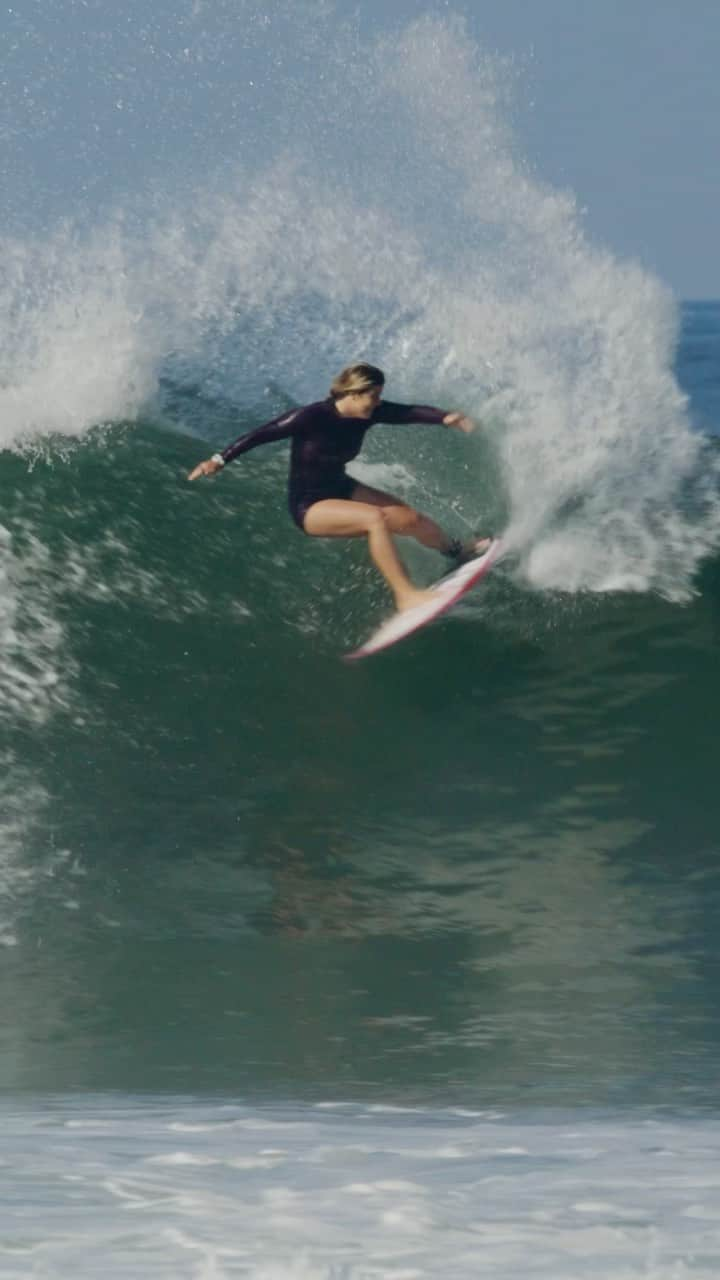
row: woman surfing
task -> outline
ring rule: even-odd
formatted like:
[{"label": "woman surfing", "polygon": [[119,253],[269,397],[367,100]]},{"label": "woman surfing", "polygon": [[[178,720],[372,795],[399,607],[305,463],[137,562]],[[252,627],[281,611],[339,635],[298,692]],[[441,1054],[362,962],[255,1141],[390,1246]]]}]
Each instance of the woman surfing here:
[{"label": "woman surfing", "polygon": [[260,445],[288,438],[292,439],[288,497],[290,514],[299,528],[311,537],[367,537],[370,554],[393,594],[398,612],[435,600],[433,592],[414,587],[397,556],[392,535],[412,536],[425,546],[443,553],[456,565],[483,553],[491,543],[489,538],[464,543],[447,535],[435,522],[393,496],[358,482],[346,473],[344,466],[359,454],[366,432],[377,424],[440,424],[470,433],[474,424],[465,415],[428,406],[403,405],[381,399],[386,377],[380,369],[364,362],[347,366],[333,382],[328,399],[288,412],[244,434],[221,452],[198,464],[189,475],[189,481],[216,473],[236,457]]}]

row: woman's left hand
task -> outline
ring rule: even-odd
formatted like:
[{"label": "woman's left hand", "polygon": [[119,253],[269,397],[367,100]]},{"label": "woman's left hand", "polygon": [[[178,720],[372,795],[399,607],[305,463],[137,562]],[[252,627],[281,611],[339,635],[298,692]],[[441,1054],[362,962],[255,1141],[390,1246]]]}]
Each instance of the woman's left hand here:
[{"label": "woman's left hand", "polygon": [[468,434],[472,433],[475,428],[475,424],[472,419],[458,412],[451,412],[444,417],[443,422],[443,426],[457,428]]}]

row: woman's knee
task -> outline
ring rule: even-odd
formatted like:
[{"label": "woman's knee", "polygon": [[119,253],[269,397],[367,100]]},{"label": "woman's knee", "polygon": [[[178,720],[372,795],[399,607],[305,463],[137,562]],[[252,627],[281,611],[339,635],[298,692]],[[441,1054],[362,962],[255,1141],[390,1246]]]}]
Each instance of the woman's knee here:
[{"label": "woman's knee", "polygon": [[386,511],[379,507],[368,506],[363,513],[363,518],[368,534],[381,529],[390,527],[390,525]]},{"label": "woman's knee", "polygon": [[422,527],[426,518],[410,506],[399,505],[384,512],[388,525],[394,533],[409,536],[415,536]]}]

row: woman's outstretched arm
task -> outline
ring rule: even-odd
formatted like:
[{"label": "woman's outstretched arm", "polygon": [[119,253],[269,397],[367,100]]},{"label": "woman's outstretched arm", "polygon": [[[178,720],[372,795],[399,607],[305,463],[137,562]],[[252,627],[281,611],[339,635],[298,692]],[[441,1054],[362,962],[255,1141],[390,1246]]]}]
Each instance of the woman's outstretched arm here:
[{"label": "woman's outstretched arm", "polygon": [[474,424],[470,418],[457,411],[450,411],[426,405],[408,405],[382,400],[374,415],[377,421],[390,424],[439,424],[449,427],[455,427],[467,433],[474,429]]},{"label": "woman's outstretched arm", "polygon": [[260,445],[288,438],[295,434],[301,423],[302,408],[285,413],[274,419],[242,435],[226,448],[200,463],[189,473],[188,480],[194,480],[200,476],[213,474],[222,468],[226,463]]}]

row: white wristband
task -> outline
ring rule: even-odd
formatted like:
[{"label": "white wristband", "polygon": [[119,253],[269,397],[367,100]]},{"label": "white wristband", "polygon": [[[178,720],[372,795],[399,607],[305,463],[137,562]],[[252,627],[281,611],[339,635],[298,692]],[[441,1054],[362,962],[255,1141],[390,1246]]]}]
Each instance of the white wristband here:
[{"label": "white wristband", "polygon": [[211,461],[220,465],[221,466],[225,466],[225,461],[220,453],[214,453],[211,458]]}]

